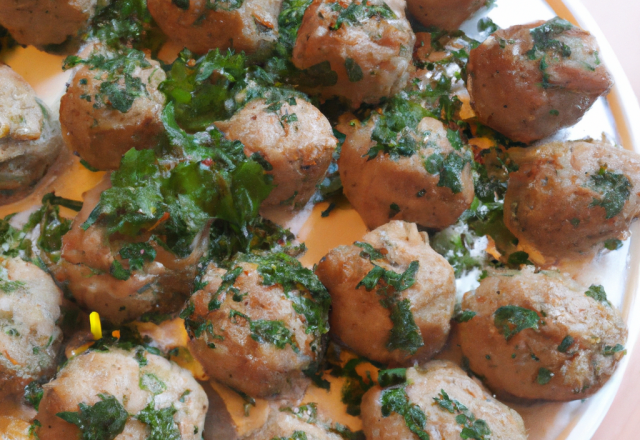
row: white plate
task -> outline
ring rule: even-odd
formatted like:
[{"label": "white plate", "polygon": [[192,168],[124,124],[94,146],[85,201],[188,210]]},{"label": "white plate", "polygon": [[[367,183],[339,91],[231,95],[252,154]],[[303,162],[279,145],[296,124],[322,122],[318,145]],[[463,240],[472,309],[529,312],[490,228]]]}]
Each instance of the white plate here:
[{"label": "white plate", "polygon": [[[590,31],[597,39],[601,50],[600,56],[614,77],[615,85],[607,99],[601,98],[577,125],[553,137],[562,139],[600,138],[603,134],[626,148],[640,153],[640,127],[634,126],[631,121],[640,121],[640,108],[628,80],[610,46],[585,8],[576,0],[497,0],[497,6],[465,23],[463,29],[471,36],[477,37],[476,22],[483,15],[489,15],[501,28],[552,17],[558,15]],[[590,399],[568,403],[547,403],[528,405],[511,405],[524,417],[530,440],[586,440],[592,437],[613,401],[631,356],[627,355],[619,365],[618,370],[602,390]],[[619,250],[600,257],[578,273],[574,268],[566,268],[585,284],[595,283],[604,285],[612,302],[619,308],[629,327],[629,337],[626,347],[629,354],[634,347],[640,328],[639,273],[640,261],[640,225],[635,225],[631,239]],[[313,208],[309,207],[288,223],[310,249],[301,261],[309,267],[315,263],[333,247],[360,239],[366,230],[357,214],[352,210],[335,210],[329,218],[324,219],[319,216],[327,204],[321,204]],[[25,49],[20,48],[4,56],[2,60],[11,66],[33,86],[39,96],[56,112],[69,75],[61,71],[62,57],[43,53],[31,47]],[[87,185],[97,181],[97,176],[87,177],[87,173],[76,169],[62,176],[61,183],[52,185],[61,196],[76,198]],[[38,201],[35,195],[29,200],[0,209],[0,215],[25,208]],[[74,185],[74,179],[81,174],[82,185]]]}]

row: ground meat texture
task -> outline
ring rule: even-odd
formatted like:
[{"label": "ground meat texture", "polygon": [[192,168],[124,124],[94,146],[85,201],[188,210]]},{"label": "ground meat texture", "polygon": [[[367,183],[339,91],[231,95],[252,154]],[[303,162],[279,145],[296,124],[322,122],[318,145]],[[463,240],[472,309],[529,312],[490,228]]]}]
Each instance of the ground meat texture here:
[{"label": "ground meat texture", "polygon": [[29,382],[54,374],[57,364],[56,359],[63,337],[61,330],[55,325],[60,316],[60,309],[62,294],[49,275],[34,265],[17,258],[4,260],[0,264],[0,395],[20,392]]},{"label": "ground meat texture", "polygon": [[[416,225],[400,221],[393,221],[363,236],[363,241],[349,246],[341,246],[331,251],[318,264],[316,273],[332,296],[332,311],[330,317],[331,335],[351,348],[361,356],[386,364],[397,365],[408,365],[428,359],[441,349],[447,340],[455,299],[455,282],[453,269],[446,260],[430,248],[427,234],[418,232]],[[418,269],[414,276],[415,283],[405,290],[390,287],[384,280],[379,281],[375,288],[368,290],[359,284],[377,266],[397,274],[408,271],[413,261],[419,263]],[[374,258],[366,252],[368,244],[379,252],[378,258]],[[400,343],[411,339],[411,344]],[[409,310],[408,314],[399,312]]]},{"label": "ground meat texture", "polygon": [[152,240],[147,242],[156,254],[153,261],[145,260],[140,270],[132,270],[128,279],[118,274],[117,267],[118,263],[127,271],[130,267],[129,261],[122,257],[120,250],[134,242],[146,242],[150,234],[142,235],[133,239],[123,236],[108,236],[105,225],[98,221],[85,230],[81,227],[98,202],[101,192],[110,187],[110,178],[106,177],[100,184],[85,194],[83,208],[74,220],[70,231],[63,236],[61,259],[53,269],[54,275],[57,281],[64,284],[79,305],[86,310],[99,312],[101,317],[115,324],[136,319],[146,312],[169,313],[178,311],[190,294],[196,273],[196,266],[207,245],[206,239],[197,242],[191,255],[185,258],[180,258]]},{"label": "ground meat texture", "polygon": [[600,141],[587,142],[578,141],[574,142],[554,142],[535,148],[509,150],[509,156],[518,167],[518,171],[510,173],[508,187],[505,198],[504,222],[507,227],[519,240],[519,245],[539,262],[548,265],[563,259],[590,257],[606,244],[610,249],[617,239],[626,239],[632,221],[640,215],[640,158],[637,154]]},{"label": "ground meat texture", "polygon": [[42,49],[49,45],[58,45],[78,35],[88,24],[95,11],[97,0],[0,0],[0,24],[8,29],[13,38],[21,45],[32,45]]},{"label": "ground meat texture", "polygon": [[[69,149],[79,154],[91,167],[102,170],[118,169],[123,154],[132,148],[143,149],[155,147],[164,128],[160,118],[165,101],[164,95],[158,90],[158,86],[167,77],[157,61],[142,58],[127,79],[123,73],[104,70],[95,64],[81,65],[75,73],[61,101],[60,112],[60,119],[64,141]],[[87,51],[89,60],[101,55],[111,58],[121,56],[106,52],[98,47],[92,51]],[[115,82],[119,90],[124,91],[124,99],[111,91]]]},{"label": "ground meat texture", "polygon": [[[420,147],[410,156],[392,156],[381,151],[371,160],[367,153],[378,143],[372,139],[378,119],[374,116],[364,126],[357,122],[341,126],[346,135],[338,163],[344,193],[369,228],[373,229],[387,223],[390,219],[414,222],[422,226],[441,230],[456,222],[459,217],[472,203],[474,195],[473,180],[471,174],[471,158],[462,151],[454,150],[442,123],[432,118],[424,118],[417,127],[416,145]],[[454,162],[451,155],[456,155],[458,165],[464,164],[459,171],[455,166],[442,169],[428,169],[426,163],[436,153],[445,163]],[[402,132],[399,136],[414,136]]]},{"label": "ground meat texture", "polygon": [[[385,388],[377,386],[369,390],[363,397],[361,411],[365,436],[369,440],[408,440],[418,438],[415,432],[426,433],[433,439],[453,440],[460,439],[462,430],[469,427],[479,436],[466,438],[490,438],[494,440],[526,440],[527,435],[523,420],[517,412],[496,400],[478,381],[471,378],[459,367],[449,362],[441,361],[434,361],[420,367],[406,369],[406,383]],[[405,394],[408,405],[394,405],[390,397]],[[411,420],[415,425],[414,431],[410,430],[405,420]],[[412,412],[406,415],[398,413],[411,406]],[[426,416],[426,423],[415,416],[418,412]],[[489,431],[482,436],[483,427]]]},{"label": "ground meat texture", "polygon": [[520,25],[497,31],[486,39],[484,43],[471,51],[468,66],[468,88],[471,98],[471,102],[480,122],[517,141],[528,143],[550,136],[562,128],[574,125],[600,96],[607,94],[613,84],[611,76],[599,59],[596,39],[587,32],[557,18],[550,21]]},{"label": "ground meat texture", "polygon": [[58,156],[62,143],[58,122],[52,118],[46,106],[38,100],[32,87],[8,66],[0,64],[0,204],[10,203],[29,194]]},{"label": "ground meat texture", "polygon": [[482,280],[476,291],[467,293],[462,303],[462,311],[471,311],[476,315],[459,325],[461,347],[472,371],[485,380],[485,384],[496,393],[528,399],[540,399],[560,401],[583,399],[597,392],[614,372],[619,361],[625,354],[623,346],[627,337],[627,329],[618,311],[608,302],[601,286],[582,286],[555,272],[535,273],[532,267],[520,271],[499,271]]},{"label": "ground meat texture", "polygon": [[92,408],[100,402],[104,402],[100,396],[108,400],[112,413],[117,416],[109,420],[117,421],[110,426],[110,433],[118,433],[114,440],[148,440],[151,430],[148,421],[154,415],[160,418],[156,422],[161,432],[156,432],[157,438],[179,438],[183,440],[201,440],[208,403],[207,396],[190,372],[161,357],[147,353],[141,348],[130,352],[113,348],[106,351],[89,351],[72,358],[60,371],[55,380],[43,386],[44,392],[37,417],[42,426],[36,431],[41,440],[79,439],[82,432],[75,424],[63,420],[58,414],[68,412],[78,413],[80,403]]},{"label": "ground meat texture", "polygon": [[457,30],[463,22],[469,18],[475,12],[485,5],[487,0],[407,0],[407,8],[415,19],[425,26],[434,26],[441,29],[450,30]]},{"label": "ground meat texture", "polygon": [[231,0],[227,2],[204,0],[177,1],[173,0],[148,0],[148,7],[154,19],[166,34],[182,47],[186,47],[195,53],[202,54],[217,48],[221,50],[232,49],[236,52],[244,52],[263,59],[270,53],[278,37],[278,16],[283,0]]},{"label": "ground meat texture", "polygon": [[293,99],[296,105],[292,105],[288,100],[273,104],[268,104],[262,99],[251,102],[229,120],[215,124],[229,139],[242,141],[245,153],[248,157],[259,156],[267,162],[268,174],[273,176],[274,189],[263,203],[263,207],[278,207],[284,205],[297,208],[304,206],[316,190],[316,186],[323,178],[331,161],[337,143],[328,120],[319,110],[305,100],[298,97]]},{"label": "ground meat texture", "polygon": [[[244,437],[243,440],[264,440],[300,438],[310,440],[340,440],[344,438],[335,432],[330,431],[327,423],[318,420],[314,410],[310,409],[309,405],[315,405],[311,403],[298,408],[294,407],[286,407],[278,409],[271,408],[267,421],[261,428]],[[302,438],[302,433],[306,436]]]},{"label": "ground meat texture", "polygon": [[293,299],[305,294],[295,290],[289,298],[280,284],[266,285],[256,263],[239,262],[228,271],[210,265],[202,279],[207,285],[192,297],[187,312],[187,325],[191,327],[189,347],[193,355],[203,366],[206,373],[212,378],[234,389],[255,397],[300,397],[307,385],[302,371],[321,359],[322,345],[320,337],[308,331],[307,318],[295,310]]},{"label": "ground meat texture", "polygon": [[327,0],[314,0],[305,12],[293,52],[293,63],[300,69],[309,69],[308,73],[313,76],[303,88],[326,99],[336,96],[346,98],[354,109],[362,103],[374,104],[399,92],[407,83],[412,63],[412,53],[415,37],[406,18],[393,10],[381,0],[373,0],[363,3],[348,1],[334,2]]}]

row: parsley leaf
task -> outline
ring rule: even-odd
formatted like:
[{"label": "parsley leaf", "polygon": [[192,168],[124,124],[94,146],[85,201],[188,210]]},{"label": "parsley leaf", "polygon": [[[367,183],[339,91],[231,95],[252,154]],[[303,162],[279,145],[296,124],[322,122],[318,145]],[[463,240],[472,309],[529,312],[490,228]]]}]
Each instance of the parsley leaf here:
[{"label": "parsley leaf", "polygon": [[568,335],[562,340],[562,341],[560,345],[557,348],[558,351],[562,353],[567,353],[568,350],[574,342],[574,338],[572,336]]},{"label": "parsley leaf", "polygon": [[610,306],[610,302],[608,301],[604,287],[600,285],[591,285],[585,293],[585,295],[594,299],[597,301]]},{"label": "parsley leaf", "polygon": [[337,30],[344,24],[351,26],[363,25],[367,21],[374,17],[385,18],[396,18],[395,13],[391,10],[387,4],[383,2],[381,5],[368,5],[368,0],[363,0],[362,3],[351,2],[347,8],[343,8],[340,3],[334,3],[334,9],[341,11],[335,23],[331,28],[333,30]]},{"label": "parsley leaf", "polygon": [[25,388],[24,391],[24,400],[30,405],[38,412],[40,402],[42,398],[44,393],[43,389],[39,383],[35,381],[31,381]]},{"label": "parsley leaf", "polygon": [[553,373],[549,370],[543,367],[539,369],[537,379],[536,377],[536,382],[541,385],[545,385],[549,383],[553,377]]},{"label": "parsley leaf", "polygon": [[443,390],[441,390],[440,394],[433,399],[438,405],[441,408],[452,414],[457,414],[455,419],[458,424],[462,426],[462,430],[459,436],[463,439],[488,440],[491,433],[487,423],[481,419],[476,419],[474,415],[468,410],[468,408],[456,400],[451,399],[447,393]]},{"label": "parsley leaf", "polygon": [[284,349],[288,343],[295,352],[299,352],[298,346],[294,339],[294,333],[287,327],[283,321],[267,320],[250,320],[250,324],[251,338],[260,343],[268,343],[273,345],[280,349]]},{"label": "parsley leaf", "polygon": [[345,61],[345,67],[347,71],[348,78],[350,82],[358,82],[362,80],[364,76],[363,72],[361,68],[353,58],[348,57]]},{"label": "parsley leaf", "polygon": [[596,174],[591,176],[591,179],[587,185],[591,189],[602,196],[598,199],[594,198],[589,207],[599,206],[604,207],[606,214],[606,219],[611,219],[620,213],[629,197],[632,185],[628,178],[622,174],[615,173],[607,171],[604,167]]},{"label": "parsley leaf", "polygon": [[381,402],[382,403],[381,410],[383,417],[388,417],[392,413],[396,413],[402,416],[408,429],[412,432],[417,435],[420,440],[429,440],[430,436],[425,430],[427,417],[419,406],[410,402],[404,387],[398,387],[394,388],[389,388],[382,391]]},{"label": "parsley leaf", "polygon": [[494,314],[494,324],[503,334],[506,340],[508,340],[523,330],[531,328],[537,330],[538,328],[539,316],[535,311],[517,306],[509,305],[500,307]]},{"label": "parsley leaf", "polygon": [[179,429],[174,419],[174,415],[177,411],[173,405],[156,411],[154,399],[147,406],[134,417],[144,423],[150,428],[150,434],[147,440],[180,440],[182,437]]},{"label": "parsley leaf", "polygon": [[56,416],[67,422],[78,426],[82,434],[82,440],[112,440],[123,431],[129,415],[120,402],[114,396],[105,394],[99,394],[98,396],[101,400],[92,406],[80,403],[78,412],[61,412],[56,414]]}]

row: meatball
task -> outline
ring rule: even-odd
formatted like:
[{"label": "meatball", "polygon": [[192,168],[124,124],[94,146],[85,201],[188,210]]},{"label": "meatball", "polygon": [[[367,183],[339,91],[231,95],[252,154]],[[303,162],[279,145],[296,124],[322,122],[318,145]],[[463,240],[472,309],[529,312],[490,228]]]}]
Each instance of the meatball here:
[{"label": "meatball", "polygon": [[243,440],[258,440],[291,439],[336,440],[344,439],[335,430],[331,430],[328,424],[317,419],[316,408],[314,403],[310,403],[300,407],[275,409],[271,409],[267,420],[261,428],[244,437]]},{"label": "meatball", "polygon": [[217,127],[230,139],[242,141],[245,153],[249,157],[256,155],[267,161],[268,174],[273,175],[275,188],[261,205],[265,207],[276,207],[283,205],[298,207],[304,206],[314,193],[317,185],[323,178],[330,164],[337,142],[329,122],[319,110],[303,99],[298,97],[289,102],[277,103],[275,109],[273,104],[268,104],[262,99],[253,101],[227,121],[216,123]]},{"label": "meatball", "polygon": [[509,149],[509,156],[520,169],[510,174],[504,205],[504,224],[519,240],[519,245],[541,264],[549,265],[559,260],[580,257],[588,257],[613,241],[626,238],[631,222],[640,215],[640,155],[603,142],[553,142],[534,149]]},{"label": "meatball", "polygon": [[473,316],[467,321],[459,324],[460,344],[472,370],[484,379],[486,384],[495,392],[527,399],[542,399],[560,401],[583,399],[597,392],[612,375],[625,352],[623,346],[627,337],[627,329],[618,311],[608,302],[603,287],[594,285],[585,288],[556,272],[535,273],[532,267],[517,271],[499,271],[482,280],[476,291],[467,293],[462,303],[462,309]]},{"label": "meatball", "polygon": [[393,221],[365,235],[362,241],[349,246],[341,246],[331,251],[319,263],[316,270],[317,275],[330,292],[333,306],[330,318],[331,334],[362,356],[381,363],[397,365],[409,365],[429,358],[442,348],[446,341],[454,308],[456,287],[453,269],[445,259],[430,248],[427,233],[419,232],[415,224]]},{"label": "meatball", "polygon": [[58,156],[63,143],[57,121],[53,119],[45,105],[37,99],[34,91],[28,83],[8,66],[0,64],[0,204],[10,203],[29,194],[44,175]]},{"label": "meatball", "polygon": [[[187,258],[180,258],[166,249],[148,233],[133,238],[117,235],[109,236],[106,226],[99,220],[85,230],[82,226],[100,199],[100,193],[111,186],[108,175],[100,184],[85,194],[83,207],[73,222],[71,229],[62,239],[61,259],[53,270],[56,279],[65,286],[81,307],[89,311],[97,311],[105,319],[115,324],[136,319],[146,312],[171,313],[180,309],[190,294],[196,273],[196,267],[207,246],[207,241],[204,237]],[[140,263],[133,260],[137,255],[141,258]]]},{"label": "meatball", "polygon": [[407,0],[407,7],[413,17],[423,25],[428,27],[433,26],[441,29],[450,30],[457,30],[464,21],[486,4],[486,0]]},{"label": "meatball", "polygon": [[30,382],[55,373],[57,364],[56,359],[63,337],[61,329],[55,325],[60,316],[60,307],[62,300],[62,294],[49,275],[34,265],[17,258],[4,260],[0,264],[0,398],[3,394],[19,392]]},{"label": "meatball", "polygon": [[[83,425],[97,434],[94,438],[111,438],[141,440],[149,438],[149,433],[153,432],[155,438],[201,439],[208,405],[207,396],[190,372],[159,356],[146,353],[141,349],[130,352],[113,348],[106,351],[89,351],[70,359],[53,381],[43,386],[44,392],[37,417],[41,426],[36,432],[41,440],[76,439],[84,432],[78,427]],[[87,423],[86,419],[102,422],[100,427]]]},{"label": "meatball", "polygon": [[346,98],[354,109],[363,103],[377,104],[381,99],[397,94],[407,83],[412,62],[412,53],[415,37],[406,18],[394,11],[382,0],[371,0],[367,2],[349,1],[334,2],[329,0],[314,0],[305,12],[293,51],[293,62],[297,68],[306,70],[321,79],[304,85],[309,92],[318,93],[325,99],[335,96]]},{"label": "meatball", "polygon": [[[401,131],[396,139],[382,139],[380,135],[387,128],[383,117],[374,116],[364,126],[357,122],[344,126],[346,137],[338,163],[344,193],[369,228],[373,229],[386,223],[391,219],[413,222],[425,227],[442,229],[456,222],[459,217],[472,203],[474,195],[473,180],[471,174],[471,157],[463,147],[457,132],[445,129],[441,122],[432,118],[422,118],[415,132]],[[450,139],[454,139],[455,149]]]},{"label": "meatball", "polygon": [[302,371],[320,362],[323,348],[323,336],[328,330],[327,320],[330,298],[324,287],[310,270],[303,268],[298,261],[283,254],[270,254],[262,257],[243,256],[246,261],[238,261],[227,271],[210,264],[201,280],[207,285],[194,295],[183,313],[190,336],[189,347],[195,358],[199,360],[210,377],[230,387],[255,397],[299,396],[307,385]]},{"label": "meatball", "polygon": [[91,167],[102,170],[118,169],[123,154],[132,148],[141,149],[152,148],[156,146],[159,136],[164,130],[161,118],[161,113],[166,99],[158,89],[159,84],[167,77],[157,61],[147,59],[143,53],[135,50],[122,54],[107,51],[99,46],[95,46],[86,60],[80,61],[81,65],[75,73],[61,101],[60,116],[63,138],[69,149],[78,153]]},{"label": "meatball", "polygon": [[[410,368],[406,370],[406,382],[384,387],[377,386],[369,390],[363,397],[361,411],[365,436],[369,440],[386,439],[384,440],[425,438],[453,440],[463,438],[490,438],[494,440],[526,440],[527,436],[523,420],[517,412],[498,401],[475,380],[471,378],[457,366],[447,361],[433,361],[422,367]],[[409,427],[406,421],[411,421],[413,426]],[[466,436],[461,435],[464,428]]]},{"label": "meatball", "polygon": [[599,97],[608,93],[613,84],[611,76],[599,59],[597,41],[587,32],[558,17],[546,22],[537,22],[496,31],[479,46],[471,51],[468,66],[468,87],[472,105],[480,122],[519,142],[529,143],[549,136],[561,129],[575,124]]},{"label": "meatball", "polygon": [[278,38],[278,16],[283,0],[231,0],[227,1],[193,0],[187,1],[165,0],[147,0],[149,11],[162,30],[182,47],[186,47],[195,53],[202,54],[211,49],[219,48],[221,50],[232,49],[236,52],[252,54],[257,58],[264,58],[271,52]]},{"label": "meatball", "polygon": [[89,21],[94,14],[98,0],[0,0],[0,25],[4,26],[18,43],[24,45],[32,45],[42,49],[49,45],[59,45],[76,36],[87,26]]}]

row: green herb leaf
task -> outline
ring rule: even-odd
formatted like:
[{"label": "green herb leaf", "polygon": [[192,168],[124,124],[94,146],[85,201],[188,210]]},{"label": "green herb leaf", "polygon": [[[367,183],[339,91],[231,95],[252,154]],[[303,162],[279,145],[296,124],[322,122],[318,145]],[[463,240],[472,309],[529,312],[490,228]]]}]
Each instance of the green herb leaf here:
[{"label": "green herb leaf", "polygon": [[362,80],[364,76],[363,72],[361,68],[353,58],[347,57],[345,63],[345,67],[347,71],[348,78],[350,82],[358,82]]},{"label": "green herb leaf", "polygon": [[606,346],[605,345],[603,354],[606,356],[612,356],[617,353],[621,352],[625,352],[623,353],[626,354],[626,350],[624,350],[624,346],[620,344],[616,344],[615,346]]},{"label": "green herb leaf", "polygon": [[406,368],[397,368],[393,369],[379,370],[378,381],[379,385],[384,388],[402,384],[406,382]]},{"label": "green herb leaf", "polygon": [[419,406],[410,402],[404,387],[399,387],[395,388],[389,388],[382,391],[381,402],[381,410],[383,417],[387,417],[393,413],[396,413],[402,416],[408,429],[412,432],[417,435],[420,440],[430,440],[430,436],[425,430],[427,421],[427,417]]},{"label": "green herb leaf", "polygon": [[24,400],[30,405],[37,411],[39,410],[39,405],[44,393],[43,389],[39,383],[35,381],[32,381],[25,387]]},{"label": "green herb leaf", "polygon": [[585,295],[594,299],[599,302],[605,304],[610,305],[610,303],[607,299],[606,293],[604,287],[600,285],[591,285],[585,293]]},{"label": "green herb leaf", "polygon": [[572,336],[568,335],[562,340],[562,341],[560,345],[557,348],[558,351],[565,354],[574,342],[574,338]]},{"label": "green herb leaf", "polygon": [[600,206],[604,208],[606,213],[606,219],[611,219],[620,213],[629,197],[632,185],[628,178],[622,174],[610,172],[603,168],[596,174],[591,176],[590,180],[587,186],[594,191],[600,194],[600,199],[594,198],[589,207]]},{"label": "green herb leaf", "polygon": [[390,318],[393,324],[386,346],[389,351],[398,350],[402,350],[412,355],[416,353],[420,347],[424,346],[424,342],[420,330],[416,324],[410,308],[412,304],[408,298],[393,304],[390,309]]},{"label": "green herb leaf", "polygon": [[172,406],[156,410],[154,399],[142,411],[135,416],[136,419],[146,424],[150,428],[150,433],[146,440],[180,440],[182,437],[179,428],[174,419],[174,415],[178,411]]},{"label": "green herb leaf", "polygon": [[543,367],[539,369],[537,379],[536,377],[536,382],[541,385],[545,385],[549,383],[553,376],[553,373],[549,370]]},{"label": "green herb leaf", "polygon": [[520,332],[530,328],[536,330],[538,329],[539,316],[535,311],[517,306],[510,305],[500,307],[494,314],[494,324],[502,333],[505,337],[506,340],[508,340]]},{"label": "green herb leaf", "polygon": [[105,394],[99,394],[100,401],[91,406],[80,403],[78,412],[61,412],[56,414],[56,416],[69,423],[76,425],[80,429],[82,436],[82,440],[112,440],[123,431],[129,415],[120,402],[113,396]]}]

